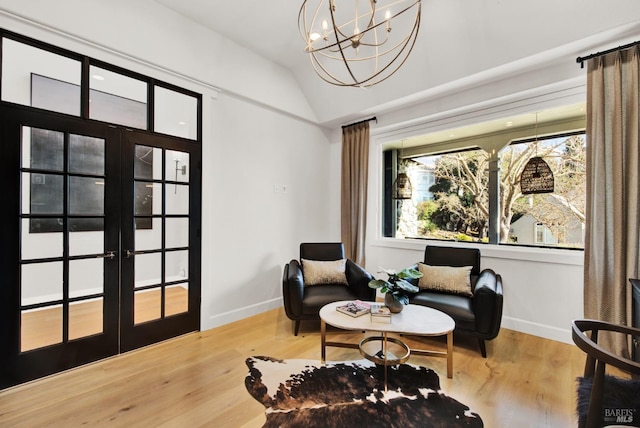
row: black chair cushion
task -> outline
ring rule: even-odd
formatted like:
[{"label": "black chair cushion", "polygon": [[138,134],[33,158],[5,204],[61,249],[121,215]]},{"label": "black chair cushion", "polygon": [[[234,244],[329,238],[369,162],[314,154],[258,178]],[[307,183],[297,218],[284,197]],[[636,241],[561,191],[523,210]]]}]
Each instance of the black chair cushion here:
[{"label": "black chair cushion", "polygon": [[410,299],[410,303],[417,304],[433,308],[445,312],[454,319],[456,326],[456,330],[460,330],[475,331],[476,327],[475,315],[472,306],[472,300],[465,296],[425,291],[421,291]]},{"label": "black chair cushion", "polygon": [[317,315],[322,307],[327,304],[337,301],[346,300],[357,300],[358,298],[349,288],[344,285],[338,285],[322,284],[324,285],[306,286],[305,289],[303,299],[302,311],[304,315]]},{"label": "black chair cushion", "polygon": [[[621,378],[609,375],[605,375],[604,380],[603,391],[602,412],[601,416],[605,425],[616,424],[615,426],[638,426],[638,418],[640,414],[640,381],[638,380]],[[584,426],[586,423],[589,410],[589,405],[593,382],[593,379],[589,377],[578,377],[577,400],[577,411],[580,423]]]}]

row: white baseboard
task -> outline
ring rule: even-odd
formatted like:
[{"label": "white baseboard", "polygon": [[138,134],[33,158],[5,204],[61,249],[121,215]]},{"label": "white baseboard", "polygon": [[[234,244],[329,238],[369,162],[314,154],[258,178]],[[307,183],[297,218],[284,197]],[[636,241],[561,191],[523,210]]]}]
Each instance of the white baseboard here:
[{"label": "white baseboard", "polygon": [[[570,344],[574,344],[571,335],[570,325],[565,329],[510,317],[503,317],[501,326],[504,328],[548,339]],[[217,327],[274,309],[283,306],[282,298],[277,298],[271,300],[252,305],[247,306],[223,313],[214,315],[208,318],[202,318],[201,330],[203,331]]]},{"label": "white baseboard", "polygon": [[274,299],[232,310],[224,313],[213,315],[207,318],[203,318],[201,324],[201,330],[203,331],[230,323],[274,309],[284,306],[282,297]]},{"label": "white baseboard", "polygon": [[533,322],[520,319],[503,316],[501,327],[508,329],[549,339],[570,344],[574,344],[571,335],[571,328],[569,324],[566,329],[556,327]]}]

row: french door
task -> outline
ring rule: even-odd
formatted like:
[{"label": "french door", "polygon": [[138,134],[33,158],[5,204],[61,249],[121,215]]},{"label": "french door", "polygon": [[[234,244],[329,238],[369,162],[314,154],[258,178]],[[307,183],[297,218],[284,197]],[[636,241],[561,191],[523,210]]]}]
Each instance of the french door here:
[{"label": "french door", "polygon": [[0,264],[4,273],[0,292],[0,388],[11,386],[198,329],[200,296],[200,148],[195,142],[107,125],[56,114],[3,106],[0,110],[0,177],[4,188],[0,235]]}]

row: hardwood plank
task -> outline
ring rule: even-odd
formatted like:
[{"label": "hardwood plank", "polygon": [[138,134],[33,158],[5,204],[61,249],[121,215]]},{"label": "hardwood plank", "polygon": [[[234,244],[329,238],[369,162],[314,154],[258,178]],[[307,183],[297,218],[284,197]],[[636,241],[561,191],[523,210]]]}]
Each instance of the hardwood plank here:
[{"label": "hardwood plank", "polygon": [[[30,427],[45,426],[152,426],[165,427],[186,426],[257,427],[265,423],[264,408],[247,393],[243,383],[247,370],[244,359],[256,355],[265,355],[283,359],[294,358],[320,359],[320,323],[302,323],[300,336],[293,336],[291,322],[280,308],[208,331],[194,333],[0,392],[0,426]],[[456,336],[454,350],[454,377],[447,380],[445,359],[413,355],[408,362],[433,368],[439,374],[442,390],[479,413],[488,427],[554,427],[575,426],[575,378],[582,374],[585,356],[577,347],[503,329],[497,339],[487,343],[489,358],[482,358],[474,340]],[[327,360],[362,359],[357,349],[328,348]],[[404,337],[411,345],[444,350],[445,342],[439,339]],[[339,340],[360,340],[360,333],[341,333],[332,328],[328,334]]]}]

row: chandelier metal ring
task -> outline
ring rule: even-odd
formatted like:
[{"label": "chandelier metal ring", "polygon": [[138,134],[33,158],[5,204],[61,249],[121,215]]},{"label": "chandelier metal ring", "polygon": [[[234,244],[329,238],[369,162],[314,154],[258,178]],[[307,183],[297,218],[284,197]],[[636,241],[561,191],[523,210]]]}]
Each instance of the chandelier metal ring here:
[{"label": "chandelier metal ring", "polygon": [[370,87],[387,79],[392,75],[405,63],[415,44],[420,25],[421,0],[351,0],[352,8],[347,6],[348,0],[304,0],[299,13],[298,22],[300,33],[306,44],[305,50],[309,55],[314,71],[326,82],[340,86]]}]

